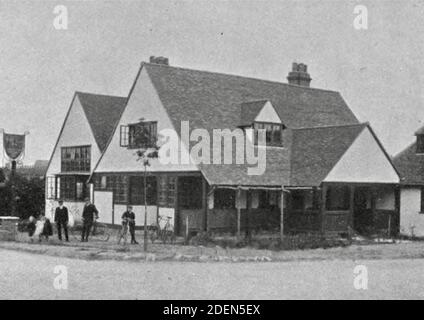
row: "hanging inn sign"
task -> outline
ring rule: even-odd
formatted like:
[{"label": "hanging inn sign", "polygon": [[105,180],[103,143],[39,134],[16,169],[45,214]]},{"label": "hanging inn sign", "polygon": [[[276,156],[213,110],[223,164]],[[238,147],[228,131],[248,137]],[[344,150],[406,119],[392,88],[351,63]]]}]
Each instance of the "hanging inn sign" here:
[{"label": "hanging inn sign", "polygon": [[23,157],[25,148],[25,134],[9,134],[4,132],[3,137],[3,143],[4,151],[9,159],[12,160],[16,160]]}]

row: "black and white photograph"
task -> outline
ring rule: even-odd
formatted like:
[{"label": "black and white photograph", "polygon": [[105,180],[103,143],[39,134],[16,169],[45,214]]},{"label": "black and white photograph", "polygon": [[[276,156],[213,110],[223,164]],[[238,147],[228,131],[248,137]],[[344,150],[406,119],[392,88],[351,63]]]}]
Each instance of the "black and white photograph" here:
[{"label": "black and white photograph", "polygon": [[424,1],[317,0],[154,0],[28,1],[0,0],[0,245],[0,300],[135,300],[165,302],[151,305],[158,319],[247,318],[272,318],[263,300],[424,300]]}]

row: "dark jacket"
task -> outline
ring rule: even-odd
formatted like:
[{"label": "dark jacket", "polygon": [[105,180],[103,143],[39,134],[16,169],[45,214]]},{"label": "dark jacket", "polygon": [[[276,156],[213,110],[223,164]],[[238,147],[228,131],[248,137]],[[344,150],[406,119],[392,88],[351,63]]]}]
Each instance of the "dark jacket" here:
[{"label": "dark jacket", "polygon": [[47,236],[52,236],[53,234],[53,229],[49,219],[45,219],[47,220],[45,221],[43,230],[42,235]]},{"label": "dark jacket", "polygon": [[55,216],[54,220],[56,223],[67,224],[69,220],[68,209],[65,207],[59,208],[61,207],[57,207],[55,212]]},{"label": "dark jacket", "polygon": [[31,237],[33,236],[36,229],[36,225],[35,222],[28,222],[27,229],[29,236]]},{"label": "dark jacket", "polygon": [[133,212],[125,211],[122,216],[123,223],[126,222],[127,222],[131,225],[135,225],[135,213]]},{"label": "dark jacket", "polygon": [[98,211],[93,203],[88,205],[85,205],[83,210],[82,217],[85,221],[89,223],[94,221],[94,217],[96,216],[97,218],[98,214]]}]

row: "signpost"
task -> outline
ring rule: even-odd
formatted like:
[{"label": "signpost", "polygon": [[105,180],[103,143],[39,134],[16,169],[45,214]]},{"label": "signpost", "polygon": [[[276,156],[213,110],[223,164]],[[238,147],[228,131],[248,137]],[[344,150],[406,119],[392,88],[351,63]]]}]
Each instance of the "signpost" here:
[{"label": "signpost", "polygon": [[12,134],[6,133],[2,128],[3,136],[3,147],[4,153],[9,161],[11,162],[11,171],[9,179],[11,187],[11,216],[17,216],[16,207],[16,194],[15,185],[16,171],[17,161],[22,160],[25,154],[25,137],[30,133],[27,131],[23,134]]}]

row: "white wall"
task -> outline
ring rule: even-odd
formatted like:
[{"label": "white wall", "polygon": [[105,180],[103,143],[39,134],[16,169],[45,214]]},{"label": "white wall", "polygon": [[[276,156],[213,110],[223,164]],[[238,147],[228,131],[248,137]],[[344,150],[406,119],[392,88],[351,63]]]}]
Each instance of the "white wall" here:
[{"label": "white wall", "polygon": [[50,164],[47,170],[47,176],[51,176],[59,173],[61,169],[61,147],[68,146],[76,146],[91,145],[91,169],[92,171],[101,154],[94,137],[86,116],[77,96],[74,100],[63,130],[53,154]]},{"label": "white wall", "polygon": [[[61,147],[70,146],[80,146],[91,145],[91,169],[92,171],[101,154],[92,132],[91,128],[85,115],[85,113],[77,96],[76,96],[71,107],[62,132],[57,145],[53,152],[52,158],[46,173],[46,177],[52,177],[55,175],[60,173],[61,169]],[[51,215],[51,210],[57,206],[57,201],[46,199],[45,213],[46,217]],[[74,203],[69,203],[70,207],[79,207],[79,204],[83,204],[83,202],[76,202]]]},{"label": "white wall", "polygon": [[324,180],[326,182],[379,183],[399,183],[399,177],[388,159],[372,134],[368,128],[365,128],[360,134]]},{"label": "white wall", "polygon": [[[69,222],[72,226],[74,222],[80,222],[81,220],[82,213],[84,206],[85,202],[70,202],[64,201],[64,206],[68,208],[69,216]],[[47,199],[46,202],[45,214],[47,218],[49,218],[52,222],[54,221],[54,217],[55,209],[56,209],[58,205],[57,200]]]},{"label": "white wall", "polygon": [[[133,212],[135,213],[136,219],[136,226],[143,226],[144,224],[144,215],[145,209],[143,205],[140,206],[136,205],[138,206],[133,205]],[[114,205],[114,224],[119,225],[120,225],[122,220],[121,219],[123,213],[127,210],[127,206],[125,205]],[[157,206],[147,206],[147,225],[149,226],[155,223],[156,223],[157,215]]]},{"label": "white wall", "polygon": [[[146,121],[157,121],[157,130],[160,135],[160,130],[169,129],[174,129],[173,125],[157,94],[155,89],[145,69],[143,69],[140,74],[129,100],[125,110],[116,129],[112,140],[99,163],[95,171],[96,173],[103,172],[133,172],[142,171],[143,168],[140,162],[136,161],[135,150],[128,149],[120,146],[120,126],[138,122],[142,118]],[[159,159],[151,160],[151,166],[147,168],[150,171],[199,171],[195,165],[161,164]],[[188,153],[185,147],[182,152]]]},{"label": "white wall", "polygon": [[424,214],[420,214],[420,197],[421,197],[419,188],[401,188],[400,207],[400,222],[401,234],[412,236],[412,232],[415,236],[424,237]]},{"label": "white wall", "polygon": [[255,119],[255,121],[260,122],[264,122],[281,124],[281,120],[271,103],[267,101],[264,106]]}]

